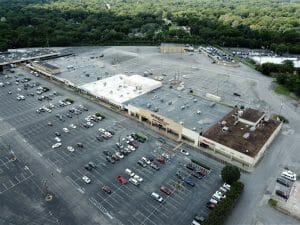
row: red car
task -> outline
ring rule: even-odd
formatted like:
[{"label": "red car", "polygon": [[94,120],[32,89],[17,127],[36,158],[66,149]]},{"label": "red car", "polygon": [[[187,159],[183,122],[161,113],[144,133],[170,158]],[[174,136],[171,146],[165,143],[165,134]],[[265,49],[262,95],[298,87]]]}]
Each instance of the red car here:
[{"label": "red car", "polygon": [[161,186],[160,189],[160,191],[166,194],[166,195],[170,195],[172,193],[167,187],[163,186]]},{"label": "red car", "polygon": [[216,208],[216,205],[212,203],[208,202],[207,204],[207,208],[210,209],[212,209]]},{"label": "red car", "polygon": [[156,160],[161,163],[164,164],[165,162],[165,158],[162,156],[160,155],[156,157]]},{"label": "red car", "polygon": [[112,191],[108,186],[104,186],[103,185],[102,190],[108,194],[111,194],[112,192]]},{"label": "red car", "polygon": [[126,180],[123,176],[117,176],[117,179],[119,183],[123,185],[127,184],[128,180],[127,182],[127,178]]}]

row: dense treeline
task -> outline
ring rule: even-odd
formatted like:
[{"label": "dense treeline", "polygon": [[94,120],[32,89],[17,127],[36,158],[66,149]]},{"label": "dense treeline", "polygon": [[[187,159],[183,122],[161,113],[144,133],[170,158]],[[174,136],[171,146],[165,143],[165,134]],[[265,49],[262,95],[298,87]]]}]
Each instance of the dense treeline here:
[{"label": "dense treeline", "polygon": [[73,0],[12,0],[6,1],[0,0],[0,49],[34,46],[94,45],[131,44],[157,44],[161,42],[176,42],[202,44],[215,44],[223,46],[258,48],[264,47],[272,49],[279,53],[289,52],[294,53],[300,53],[300,4],[292,0],[228,0],[224,1],[208,0]]},{"label": "dense treeline", "polygon": [[286,60],[281,64],[267,63],[257,66],[257,70],[268,76],[271,76],[275,78],[277,82],[285,87],[291,92],[295,93],[296,95],[300,96],[300,68],[295,68],[293,62],[288,60]]}]

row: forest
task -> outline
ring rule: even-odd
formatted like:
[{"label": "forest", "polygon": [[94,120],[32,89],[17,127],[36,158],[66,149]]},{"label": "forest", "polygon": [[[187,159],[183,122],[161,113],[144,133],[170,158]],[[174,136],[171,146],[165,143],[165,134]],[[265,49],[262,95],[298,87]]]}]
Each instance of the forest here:
[{"label": "forest", "polygon": [[95,45],[156,45],[162,42],[168,42],[198,44],[206,44],[231,47],[266,48],[271,49],[279,54],[288,53],[300,54],[300,4],[298,0],[174,0],[0,0],[0,52],[9,48],[32,47]]}]

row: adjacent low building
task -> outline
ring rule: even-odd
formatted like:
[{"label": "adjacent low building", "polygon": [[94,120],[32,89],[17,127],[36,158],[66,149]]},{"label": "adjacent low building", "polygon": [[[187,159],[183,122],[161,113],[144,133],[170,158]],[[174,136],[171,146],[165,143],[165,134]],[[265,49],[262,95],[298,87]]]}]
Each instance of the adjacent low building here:
[{"label": "adjacent low building", "polygon": [[40,61],[35,61],[31,63],[31,64],[33,68],[38,70],[43,71],[50,74],[55,75],[60,73],[60,69],[57,67],[48,63]]}]

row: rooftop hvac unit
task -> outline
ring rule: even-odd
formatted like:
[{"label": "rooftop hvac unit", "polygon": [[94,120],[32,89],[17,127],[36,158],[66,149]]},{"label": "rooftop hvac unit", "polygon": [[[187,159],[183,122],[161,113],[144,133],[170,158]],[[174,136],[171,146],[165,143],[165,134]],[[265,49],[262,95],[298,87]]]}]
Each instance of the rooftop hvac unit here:
[{"label": "rooftop hvac unit", "polygon": [[227,122],[223,120],[221,123],[222,126],[223,124],[223,126],[227,124]]},{"label": "rooftop hvac unit", "polygon": [[229,129],[229,127],[225,126],[223,128],[222,126],[222,131],[225,132],[227,132]]},{"label": "rooftop hvac unit", "polygon": [[185,108],[184,104],[182,107],[181,105],[181,110],[185,109]]},{"label": "rooftop hvac unit", "polygon": [[241,117],[243,114],[243,110],[239,110],[238,112],[238,116]]},{"label": "rooftop hvac unit", "polygon": [[169,100],[168,105],[172,105],[172,101],[170,101]]},{"label": "rooftop hvac unit", "polygon": [[245,139],[249,139],[250,135],[250,133],[248,132],[244,134],[243,137]]},{"label": "rooftop hvac unit", "polygon": [[250,126],[250,131],[253,132],[257,129],[255,128],[257,127],[253,126],[251,128]]},{"label": "rooftop hvac unit", "polygon": [[196,131],[196,127],[193,127],[193,131]]},{"label": "rooftop hvac unit", "polygon": [[237,119],[234,123],[234,126],[236,126],[239,122]]},{"label": "rooftop hvac unit", "polygon": [[265,122],[268,122],[270,118],[269,116],[265,116],[264,119]]},{"label": "rooftop hvac unit", "polygon": [[147,108],[151,108],[151,103],[147,103]]},{"label": "rooftop hvac unit", "polygon": [[194,98],[193,101],[194,102],[196,103],[197,101],[198,100]]},{"label": "rooftop hvac unit", "polygon": [[178,122],[182,125],[185,123],[182,121]]},{"label": "rooftop hvac unit", "polygon": [[200,115],[202,112],[199,110],[197,110],[197,114]]}]

